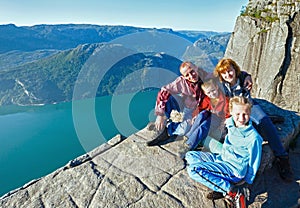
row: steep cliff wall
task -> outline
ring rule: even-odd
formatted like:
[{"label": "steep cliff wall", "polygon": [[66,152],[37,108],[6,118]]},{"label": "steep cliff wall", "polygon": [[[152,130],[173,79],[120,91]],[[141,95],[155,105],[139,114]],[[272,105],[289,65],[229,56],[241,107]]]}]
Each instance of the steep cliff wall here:
[{"label": "steep cliff wall", "polygon": [[242,70],[245,70],[252,74],[254,83],[253,92],[253,97],[263,98],[276,104],[283,108],[300,112],[300,94],[299,90],[300,86],[300,29],[300,0],[275,0],[271,1],[263,0],[250,0],[243,14],[237,18],[236,24],[225,53],[225,57],[233,58],[241,66]]}]

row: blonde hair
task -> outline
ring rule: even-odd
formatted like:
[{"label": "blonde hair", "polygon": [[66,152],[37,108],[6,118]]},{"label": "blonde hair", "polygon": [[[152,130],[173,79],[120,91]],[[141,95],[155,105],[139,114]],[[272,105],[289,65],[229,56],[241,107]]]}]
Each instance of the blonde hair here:
[{"label": "blonde hair", "polygon": [[230,97],[229,104],[229,111],[231,114],[233,107],[233,105],[245,105],[249,107],[250,113],[251,111],[252,105],[252,101],[251,103],[250,99],[247,98],[242,96],[235,96],[231,98]]},{"label": "blonde hair", "polygon": [[204,90],[212,86],[218,87],[218,85],[215,79],[208,79],[204,81],[201,86],[202,90]]},{"label": "blonde hair", "polygon": [[241,70],[237,63],[233,60],[229,58],[225,59],[226,58],[222,59],[221,59],[216,66],[214,71],[214,75],[218,77],[219,77],[220,81],[222,82],[224,81],[221,75],[221,73],[223,73],[227,71],[228,71],[228,69],[232,66],[234,68],[237,78],[240,75],[241,71]]}]

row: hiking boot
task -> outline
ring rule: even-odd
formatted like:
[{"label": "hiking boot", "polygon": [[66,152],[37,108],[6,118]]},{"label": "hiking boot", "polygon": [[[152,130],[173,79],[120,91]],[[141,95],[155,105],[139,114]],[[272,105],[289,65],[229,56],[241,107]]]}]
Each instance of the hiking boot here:
[{"label": "hiking boot", "polygon": [[293,173],[291,169],[291,167],[289,161],[289,157],[287,156],[279,156],[275,158],[275,163],[278,169],[280,177],[286,182],[292,182],[294,180]]},{"label": "hiking boot", "polygon": [[243,189],[239,190],[233,192],[231,191],[226,195],[224,199],[227,204],[232,208],[247,208],[247,200],[246,202],[247,197],[244,192]]},{"label": "hiking boot", "polygon": [[224,198],[224,197],[223,193],[215,191],[211,191],[213,192],[209,192],[206,197],[208,198],[206,199],[213,200],[217,200],[223,198]]},{"label": "hiking boot", "polygon": [[167,131],[167,128],[164,128],[164,129],[157,137],[152,140],[147,142],[147,145],[150,146],[154,146],[158,145],[162,142],[168,140],[170,138]]}]

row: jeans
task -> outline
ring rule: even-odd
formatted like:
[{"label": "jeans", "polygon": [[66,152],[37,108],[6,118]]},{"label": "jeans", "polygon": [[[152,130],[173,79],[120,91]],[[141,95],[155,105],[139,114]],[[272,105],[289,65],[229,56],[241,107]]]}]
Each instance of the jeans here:
[{"label": "jeans", "polygon": [[211,112],[204,110],[205,111],[201,111],[197,116],[190,130],[186,135],[188,137],[188,141],[187,139],[186,143],[191,149],[192,150],[196,148],[208,135],[211,123]]},{"label": "jeans", "polygon": [[263,138],[265,140],[269,142],[270,147],[274,153],[275,156],[287,156],[288,154],[284,148],[278,135],[276,127],[274,125],[271,120],[265,113],[259,105],[260,104],[255,103],[254,104],[251,111],[251,120],[253,121],[253,125],[258,132]]},{"label": "jeans", "polygon": [[187,171],[190,177],[194,180],[204,185],[217,192],[222,192],[224,196],[229,192],[232,186],[231,183],[235,183],[241,181],[244,176],[238,177],[234,175],[234,170],[228,166],[228,163],[218,161],[216,163],[216,155],[209,152],[194,151],[190,151],[186,153],[185,158],[187,162],[188,166],[187,167]]}]

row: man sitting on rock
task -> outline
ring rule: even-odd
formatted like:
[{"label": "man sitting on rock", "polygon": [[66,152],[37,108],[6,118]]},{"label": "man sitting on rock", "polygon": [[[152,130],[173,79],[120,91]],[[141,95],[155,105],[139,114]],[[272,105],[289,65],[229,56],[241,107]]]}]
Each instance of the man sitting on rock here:
[{"label": "man sitting on rock", "polygon": [[[160,133],[155,139],[147,143],[148,146],[153,146],[158,144],[163,141],[168,139],[171,135],[184,135],[189,129],[191,124],[189,121],[194,110],[202,101],[205,96],[201,88],[202,81],[201,76],[202,78],[207,77],[208,73],[194,65],[193,63],[189,62],[183,62],[180,66],[180,70],[181,76],[180,76],[172,82],[162,87],[157,96],[156,104],[155,109],[156,119],[154,124],[155,126],[155,130]],[[183,118],[178,119],[181,122],[170,120],[171,113],[176,114],[183,112]]]}]

